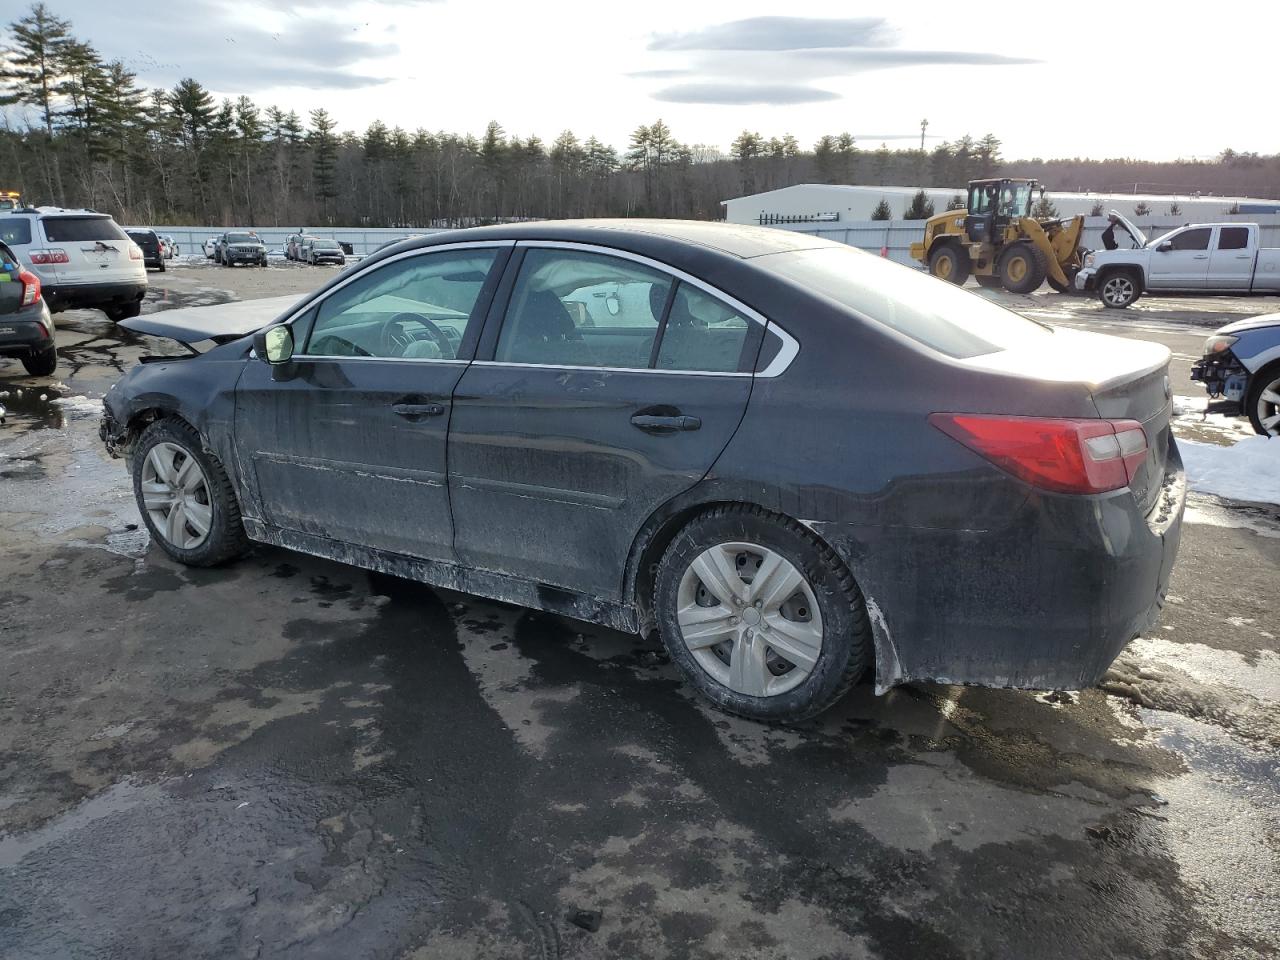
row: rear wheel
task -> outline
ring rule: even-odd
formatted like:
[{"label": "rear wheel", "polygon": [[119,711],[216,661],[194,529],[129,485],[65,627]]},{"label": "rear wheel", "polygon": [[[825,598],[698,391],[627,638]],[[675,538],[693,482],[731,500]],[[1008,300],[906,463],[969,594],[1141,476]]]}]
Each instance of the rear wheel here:
[{"label": "rear wheel", "polygon": [[127,303],[119,304],[109,304],[101,308],[108,318],[114,322],[118,322],[122,320],[138,316],[140,313],[141,305],[140,301],[135,300]]},{"label": "rear wheel", "polygon": [[1002,284],[1007,291],[1020,294],[1028,294],[1039,288],[1043,283],[1047,274],[1047,266],[1044,254],[1030,242],[1020,242],[1012,245],[1001,257],[999,264],[999,272]]},{"label": "rear wheel", "polygon": [[952,242],[935,247],[929,258],[930,273],[937,278],[959,285],[963,285],[971,272],[971,263],[967,252]]},{"label": "rear wheel", "polygon": [[158,270],[160,272],[166,272],[166,264],[162,258],[159,263]]},{"label": "rear wheel", "polygon": [[136,502],[149,532],[161,548],[174,560],[192,566],[213,566],[245,553],[248,544],[238,504],[228,476],[216,458],[205,452],[197,432],[187,424],[175,419],[156,420],[143,432],[133,454],[133,477]]},{"label": "rear wheel", "polygon": [[1116,309],[1126,308],[1138,299],[1142,291],[1141,283],[1134,274],[1127,271],[1114,271],[1103,276],[1098,286],[1099,297],[1105,307]]},{"label": "rear wheel", "polygon": [[813,716],[833,705],[871,664],[872,642],[865,604],[850,574],[834,552],[801,525],[755,507],[736,505],[715,508],[695,518],[674,538],[658,567],[655,600],[661,635],[669,653],[691,683],[721,710],[754,719],[797,721]]},{"label": "rear wheel", "polygon": [[53,345],[21,361],[29,376],[50,376],[55,372],[57,364],[57,357],[56,350]]},{"label": "rear wheel", "polygon": [[1252,377],[1245,401],[1245,407],[1252,425],[1256,432],[1264,436],[1280,437],[1280,361],[1276,361],[1264,367]]}]

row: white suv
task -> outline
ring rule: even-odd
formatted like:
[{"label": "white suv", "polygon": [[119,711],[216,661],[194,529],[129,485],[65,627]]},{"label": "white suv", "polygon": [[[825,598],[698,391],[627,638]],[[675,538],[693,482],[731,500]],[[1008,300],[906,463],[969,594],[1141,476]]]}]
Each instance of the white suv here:
[{"label": "white suv", "polygon": [[39,278],[45,300],[53,313],[75,308],[100,308],[113,322],[137,316],[147,289],[147,280],[142,252],[126,235],[109,215],[87,210],[24,207],[10,212],[0,210],[0,238]]}]

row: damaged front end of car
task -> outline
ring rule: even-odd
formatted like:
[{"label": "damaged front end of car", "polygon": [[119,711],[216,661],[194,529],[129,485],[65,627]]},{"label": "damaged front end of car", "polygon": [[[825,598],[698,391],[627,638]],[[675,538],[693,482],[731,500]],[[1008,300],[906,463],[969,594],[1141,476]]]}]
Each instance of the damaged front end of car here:
[{"label": "damaged front end of car", "polygon": [[1232,351],[1231,347],[1240,339],[1232,335],[1216,334],[1206,341],[1204,356],[1191,366],[1190,380],[1202,383],[1211,399],[1223,398],[1236,402],[1243,401],[1250,373]]}]

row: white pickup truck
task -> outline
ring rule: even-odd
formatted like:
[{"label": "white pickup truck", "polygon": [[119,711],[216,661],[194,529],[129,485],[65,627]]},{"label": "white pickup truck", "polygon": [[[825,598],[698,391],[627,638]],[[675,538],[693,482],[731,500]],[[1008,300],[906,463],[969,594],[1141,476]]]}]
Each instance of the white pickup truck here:
[{"label": "white pickup truck", "polygon": [[1260,247],[1260,227],[1253,223],[1188,224],[1150,241],[1131,223],[1113,212],[1117,220],[1116,232],[1128,232],[1133,248],[1089,252],[1074,282],[1078,290],[1096,292],[1106,307],[1123,308],[1135,302],[1144,292],[1191,292],[1253,294],[1280,294],[1280,249]]}]

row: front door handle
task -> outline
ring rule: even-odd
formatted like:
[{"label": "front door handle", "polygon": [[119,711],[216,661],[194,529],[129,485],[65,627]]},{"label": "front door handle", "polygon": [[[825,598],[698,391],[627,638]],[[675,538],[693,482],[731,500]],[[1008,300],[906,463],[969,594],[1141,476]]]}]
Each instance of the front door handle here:
[{"label": "front door handle", "polygon": [[394,403],[391,408],[396,415],[408,418],[429,417],[442,415],[445,411],[445,407],[438,403]]},{"label": "front door handle", "polygon": [[1209,259],[1207,254],[1198,254],[1194,256],[1194,259],[1201,260]]},{"label": "front door handle", "polygon": [[700,418],[686,415],[676,415],[668,416],[641,414],[631,416],[631,423],[639,429],[652,433],[667,433],[681,431],[692,431],[700,429],[702,424]]}]

